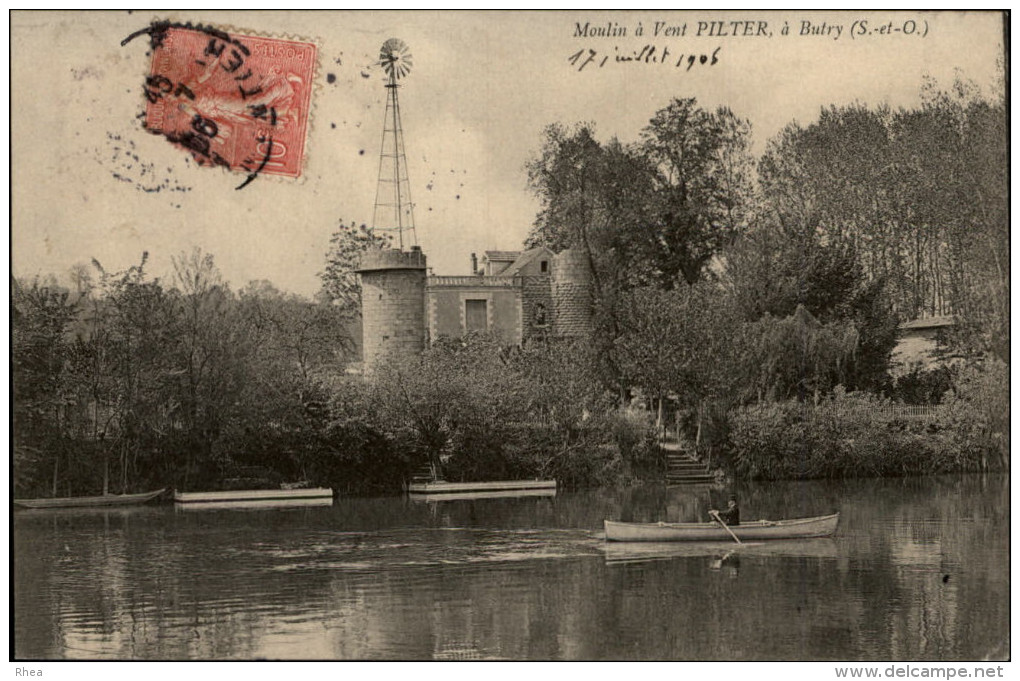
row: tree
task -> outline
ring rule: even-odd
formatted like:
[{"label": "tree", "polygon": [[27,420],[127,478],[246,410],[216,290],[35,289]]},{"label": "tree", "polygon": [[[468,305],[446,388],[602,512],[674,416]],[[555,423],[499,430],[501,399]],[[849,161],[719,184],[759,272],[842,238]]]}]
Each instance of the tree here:
[{"label": "tree", "polygon": [[258,358],[277,366],[277,370],[269,373],[282,372],[294,377],[301,384],[307,385],[312,381],[316,372],[324,368],[338,368],[354,347],[344,324],[346,320],[342,310],[330,304],[311,302],[299,296],[281,292],[267,281],[253,281],[239,292],[239,302],[241,313]]},{"label": "tree", "polygon": [[1008,262],[1001,254],[1008,252],[1007,131],[1005,106],[1001,91],[988,100],[970,83],[957,80],[947,92],[932,80],[925,83],[920,107],[893,111],[885,107],[870,109],[859,104],[823,109],[818,121],[806,127],[792,124],[771,141],[759,165],[765,213],[782,226],[814,231],[825,244],[846,244],[857,252],[866,278],[884,281],[889,301],[900,320],[937,315],[955,314],[958,323],[954,343],[958,350],[974,353],[989,351],[1008,358]]},{"label": "tree", "polygon": [[338,307],[326,302],[312,302],[296,295],[283,293],[266,281],[249,282],[240,292],[237,301],[239,322],[248,341],[249,354],[242,358],[246,380],[242,383],[235,416],[225,429],[224,437],[230,441],[231,460],[272,469],[289,478],[308,480],[316,450],[324,446],[323,438],[328,426],[328,382],[340,372],[353,345],[344,325],[345,315]]},{"label": "tree", "polygon": [[15,485],[20,490],[41,490],[44,483],[40,474],[42,468],[52,456],[52,478],[51,493],[56,496],[64,444],[70,387],[66,367],[69,350],[67,332],[79,311],[78,305],[70,299],[70,291],[35,281],[27,282],[12,278],[12,323],[11,348],[13,431],[13,458]]},{"label": "tree", "polygon": [[592,276],[594,343],[604,383],[622,394],[625,390],[617,351],[626,292],[635,287],[651,285],[670,290],[681,281],[693,286],[706,266],[745,224],[751,195],[749,125],[724,107],[712,113],[701,110],[693,99],[675,100],[654,115],[637,144],[627,146],[614,139],[603,145],[596,140],[591,125],[548,126],[540,153],[527,164],[529,184],[543,205],[527,241],[528,246],[544,245],[558,251],[569,247],[581,251],[588,260]]},{"label": "tree", "polygon": [[108,493],[110,454],[119,453],[120,490],[123,494],[134,482],[149,430],[165,428],[171,396],[163,377],[167,369],[174,336],[173,310],[158,281],[146,281],[145,268],[149,253],[143,253],[139,263],[121,272],[109,272],[95,259],[92,265],[100,277],[95,284],[87,274],[78,270],[76,277],[87,314],[79,331],[71,366],[77,380],[79,403],[85,406],[88,416],[83,423],[88,429],[82,436],[90,442],[102,459],[103,493]]},{"label": "tree", "polygon": [[378,234],[363,224],[357,226],[353,221],[347,225],[341,220],[337,229],[331,237],[329,251],[327,252],[325,269],[319,273],[322,286],[320,295],[349,314],[357,314],[360,308],[360,285],[355,271],[362,253],[371,249],[391,248],[392,237],[386,233]]},{"label": "tree", "polygon": [[816,404],[823,394],[846,382],[849,367],[860,343],[860,335],[852,323],[838,320],[824,324],[817,319],[802,305],[798,305],[793,314],[783,318],[776,318],[768,314],[750,325],[748,332],[750,341],[749,365],[752,369],[751,380],[745,385],[759,401],[765,400],[778,401],[793,398],[803,401],[811,398]]},{"label": "tree", "polygon": [[455,450],[455,439],[466,432],[483,428],[490,429],[503,418],[510,418],[494,406],[504,393],[505,367],[499,355],[497,342],[491,336],[472,334],[462,339],[440,339],[418,357],[390,363],[380,367],[373,378],[371,411],[380,419],[380,427],[391,433],[408,448],[419,465],[427,464],[437,474]]},{"label": "tree", "polygon": [[244,334],[233,295],[222,279],[212,256],[197,248],[172,258],[176,285],[175,306],[179,324],[173,373],[178,380],[177,391],[184,434],[185,464],[176,468],[183,471],[183,484],[186,489],[196,463],[204,467],[208,473],[224,455],[215,448],[221,432],[245,383],[244,367],[241,359],[250,353],[250,339]]},{"label": "tree", "polygon": [[632,235],[638,238],[643,256],[663,287],[670,288],[681,281],[691,286],[699,279],[704,268],[746,225],[752,197],[752,161],[750,153],[750,124],[724,106],[711,113],[698,107],[695,98],[673,100],[656,113],[642,132],[639,153],[654,168],[652,201],[647,210],[652,224]]},{"label": "tree", "polygon": [[674,394],[682,405],[696,414],[699,442],[702,423],[711,403],[730,401],[738,394],[747,371],[744,365],[741,321],[734,307],[719,288],[708,282],[700,282],[670,291],[649,287],[631,290],[627,295],[625,331],[617,344],[627,382],[661,401],[667,395]]},{"label": "tree", "polygon": [[898,320],[888,297],[884,278],[869,278],[865,275],[855,248],[847,241],[823,242],[816,231],[792,223],[776,224],[764,221],[740,238],[725,254],[722,282],[742,318],[750,323],[767,316],[777,319],[789,318],[800,307],[823,324],[846,323],[856,329],[858,342],[853,356],[842,369],[843,383],[850,389],[876,389],[886,382],[889,359],[896,342]]},{"label": "tree", "polygon": [[280,292],[267,282],[252,283],[236,297],[222,281],[212,256],[196,249],[173,258],[175,289],[147,276],[147,254],[124,271],[109,271],[99,263],[73,269],[74,291],[38,281],[12,283],[15,441],[14,458],[19,494],[58,494],[130,491],[153,484],[187,488],[198,474],[203,487],[223,484],[244,465],[264,467],[275,478],[305,479],[324,473],[318,453],[330,447],[329,392],[352,345],[345,332],[343,311],[330,303],[316,303]]},{"label": "tree", "polygon": [[639,156],[614,139],[604,146],[595,139],[590,125],[579,125],[571,129],[561,125],[551,125],[545,129],[545,138],[539,155],[527,164],[529,184],[543,205],[525,245],[529,247],[543,245],[557,251],[569,248],[578,250],[587,260],[591,276],[594,333],[592,338],[605,385],[621,391],[619,366],[614,355],[614,343],[620,332],[618,305],[621,292],[640,281],[648,272],[635,267],[634,241],[631,237],[645,223],[644,212],[651,187],[651,167]]},{"label": "tree", "polygon": [[969,354],[990,353],[1008,364],[1010,357],[1010,288],[1009,241],[1008,123],[1003,91],[986,100],[973,84],[957,81],[950,92],[940,91],[933,82],[925,93],[922,110],[950,121],[951,134],[940,134],[939,140],[953,152],[927,167],[931,173],[926,180],[938,201],[933,201],[934,213],[928,221],[943,223],[943,241],[929,259],[935,264],[934,281],[937,295],[949,300],[958,323],[950,341],[957,350]]},{"label": "tree", "polygon": [[746,226],[752,203],[752,164],[749,123],[724,106],[711,113],[698,107],[695,99],[675,99],[653,116],[634,145],[625,145],[614,139],[603,145],[595,139],[592,125],[580,124],[571,129],[559,124],[547,127],[540,154],[527,164],[530,185],[543,204],[527,242],[528,246],[545,245],[555,250],[578,248],[604,257],[613,254],[610,264],[624,273],[629,286],[652,283],[668,289],[683,281],[690,285],[697,281],[708,262]]}]

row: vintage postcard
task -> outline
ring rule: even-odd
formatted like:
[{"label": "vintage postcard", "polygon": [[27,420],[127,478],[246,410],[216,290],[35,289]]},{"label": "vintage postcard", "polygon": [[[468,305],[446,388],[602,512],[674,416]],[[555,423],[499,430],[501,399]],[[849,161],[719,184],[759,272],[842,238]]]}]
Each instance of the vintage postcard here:
[{"label": "vintage postcard", "polygon": [[1009,440],[1009,13],[988,11],[141,11],[12,11],[11,59],[12,658],[20,675],[39,675],[54,660],[394,660],[826,662],[828,675],[1001,677],[1011,655]]}]

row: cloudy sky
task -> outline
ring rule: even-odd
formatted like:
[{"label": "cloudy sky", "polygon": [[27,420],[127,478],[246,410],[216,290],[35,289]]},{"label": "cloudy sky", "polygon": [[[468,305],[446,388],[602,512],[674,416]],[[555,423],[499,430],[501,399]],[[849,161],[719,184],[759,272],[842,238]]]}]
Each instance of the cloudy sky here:
[{"label": "cloudy sky", "polygon": [[[73,266],[97,258],[109,271],[127,267],[148,250],[153,275],[169,276],[171,256],[197,246],[211,254],[234,288],[262,278],[286,290],[308,295],[315,293],[329,238],[339,219],[371,222],[385,103],[384,73],[374,63],[385,39],[398,36],[409,45],[415,66],[399,91],[419,242],[437,274],[466,274],[471,252],[519,248],[539,206],[527,189],[524,164],[540,148],[542,128],[554,122],[592,121],[601,139],[635,140],[648,119],[674,97],[696,97],[705,108],[726,105],[752,122],[756,151],[790,120],[811,123],[823,105],[852,103],[914,105],[926,74],[948,87],[958,73],[991,94],[1001,84],[1002,22],[996,13],[848,12],[616,12],[497,13],[419,12],[351,13],[189,12],[175,13],[14,13],[11,18],[12,269],[17,276],[63,275]],[[244,175],[194,165],[185,152],[141,128],[142,86],[149,67],[147,39],[120,46],[121,39],[157,19],[208,24],[235,32],[308,40],[319,46],[305,162],[300,180],[260,177],[242,191],[234,190]],[[616,61],[648,47],[670,51],[665,63]],[[688,54],[716,56],[718,63],[677,68],[675,59]],[[686,35],[664,34],[687,24]]]}]

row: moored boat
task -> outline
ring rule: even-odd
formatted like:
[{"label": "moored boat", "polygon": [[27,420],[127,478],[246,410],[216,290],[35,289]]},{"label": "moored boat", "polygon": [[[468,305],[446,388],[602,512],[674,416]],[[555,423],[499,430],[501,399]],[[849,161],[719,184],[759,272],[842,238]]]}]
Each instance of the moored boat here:
[{"label": "moored boat", "polygon": [[604,520],[606,541],[633,542],[708,541],[732,541],[731,532],[742,541],[753,540],[798,539],[830,536],[835,532],[839,518],[837,514],[808,518],[775,521],[761,520],[723,527],[718,522],[700,523],[629,523]]},{"label": "moored boat", "polygon": [[440,481],[411,483],[408,487],[408,492],[415,494],[433,494],[437,495],[471,493],[484,493],[526,491],[540,490],[555,493],[556,487],[556,480],[513,480],[511,481],[474,482],[452,482]]},{"label": "moored boat", "polygon": [[166,488],[158,490],[135,494],[105,495],[82,497],[49,498],[35,499],[14,499],[13,503],[18,507],[35,509],[56,508],[89,508],[134,505],[144,504],[155,499],[166,492]]},{"label": "moored boat", "polygon": [[459,491],[438,493],[423,493],[409,492],[408,498],[413,501],[424,501],[432,503],[447,501],[478,500],[508,498],[539,497],[556,497],[556,487],[545,488],[485,491],[471,491],[463,492]]},{"label": "moored boat", "polygon": [[305,488],[301,489],[278,489],[236,490],[201,492],[175,492],[173,499],[177,503],[212,503],[235,502],[264,501],[317,500],[327,500],[331,503],[333,496],[333,490],[329,488]]}]

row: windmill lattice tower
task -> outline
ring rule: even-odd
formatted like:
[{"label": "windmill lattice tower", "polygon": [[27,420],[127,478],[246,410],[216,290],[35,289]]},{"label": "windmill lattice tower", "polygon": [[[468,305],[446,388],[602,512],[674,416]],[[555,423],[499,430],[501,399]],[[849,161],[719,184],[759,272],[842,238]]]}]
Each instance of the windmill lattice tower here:
[{"label": "windmill lattice tower", "polygon": [[403,133],[398,98],[398,81],[409,73],[413,61],[408,47],[401,39],[391,38],[382,45],[378,62],[387,74],[387,103],[384,120],[377,188],[372,225],[373,230],[396,232],[396,244],[402,252],[406,242],[410,245],[417,244]]},{"label": "windmill lattice tower", "polygon": [[380,64],[388,75],[388,97],[380,161],[380,167],[372,229],[396,231],[396,243],[387,248],[371,248],[363,253],[356,271],[360,276],[364,372],[369,376],[380,364],[412,358],[423,350],[426,339],[425,301],[427,274],[426,256],[417,245],[397,94],[397,80],[408,74],[410,67],[410,55],[406,45],[398,39],[389,39],[383,45],[380,52]]}]

